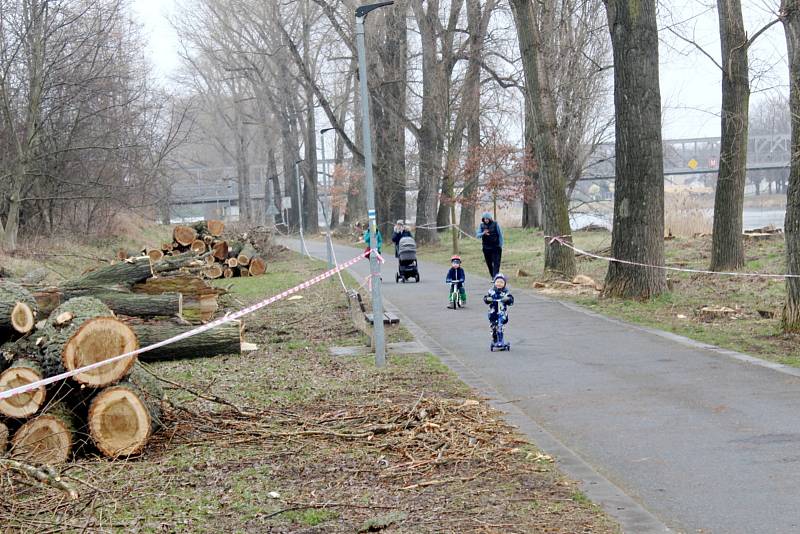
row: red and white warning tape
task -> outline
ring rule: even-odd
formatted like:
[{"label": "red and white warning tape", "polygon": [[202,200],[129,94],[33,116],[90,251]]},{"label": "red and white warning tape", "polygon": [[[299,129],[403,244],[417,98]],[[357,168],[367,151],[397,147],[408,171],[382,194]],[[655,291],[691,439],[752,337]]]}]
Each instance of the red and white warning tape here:
[{"label": "red and white warning tape", "polygon": [[358,256],[298,285],[279,294],[263,300],[233,313],[229,313],[222,317],[199,327],[156,343],[85,366],[74,370],[55,375],[39,381],[0,392],[0,400],[5,399],[31,391],[39,388],[98,368],[129,357],[171,344],[180,340],[188,338],[212,329],[225,323],[233,321],[245,316],[320,282],[353,265],[363,259],[368,258],[369,249]]},{"label": "red and white warning tape", "polygon": [[590,257],[606,261],[642,267],[681,272],[691,273],[746,277],[758,277],[782,279],[789,278],[800,278],[800,274],[779,274],[763,273],[731,272],[706,270],[655,265],[619,259],[595,254],[585,251],[575,246],[564,238],[571,236],[544,236],[549,242],[550,245],[556,242],[563,246],[571,249],[577,253]]}]

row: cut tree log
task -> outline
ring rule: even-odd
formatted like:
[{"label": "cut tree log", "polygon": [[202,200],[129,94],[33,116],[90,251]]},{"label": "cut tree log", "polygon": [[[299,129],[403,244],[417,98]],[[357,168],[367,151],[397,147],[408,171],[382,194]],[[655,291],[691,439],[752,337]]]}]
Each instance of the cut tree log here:
[{"label": "cut tree log", "polygon": [[158,249],[148,249],[146,253],[146,254],[150,259],[152,262],[156,262],[163,258],[164,257],[164,253],[162,250]]},{"label": "cut tree log", "polygon": [[205,257],[205,261],[207,265],[212,265],[217,262],[217,260],[213,255],[209,255]]},{"label": "cut tree log", "polygon": [[[52,376],[67,370],[73,370],[135,350],[139,346],[135,335],[131,328],[113,315],[107,306],[97,299],[90,297],[79,297],[67,301],[53,312],[41,331],[42,341],[41,360],[44,376]],[[136,359],[136,354],[123,359],[75,376],[73,380],[91,387],[100,387],[115,383],[128,375]],[[73,313],[73,318],[67,325],[56,326],[56,317],[65,312]]]},{"label": "cut tree log", "polygon": [[182,296],[178,293],[168,293],[157,295],[143,295],[117,289],[99,288],[65,289],[57,288],[49,288],[34,292],[33,296],[42,312],[50,315],[54,309],[72,298],[87,296],[97,298],[117,314],[141,317],[170,316],[180,316],[182,312]]},{"label": "cut tree log", "polygon": [[89,434],[99,451],[107,457],[113,458],[137,454],[141,452],[152,435],[161,424],[161,403],[163,399],[163,392],[155,379],[137,367],[129,378],[115,386],[106,388],[96,395],[90,405],[88,415]]},{"label": "cut tree log", "polygon": [[221,236],[224,231],[225,225],[224,221],[211,219],[206,221],[208,232],[211,236],[217,237]]},{"label": "cut tree log", "polygon": [[165,242],[161,244],[161,250],[166,253],[166,252],[170,252],[174,250],[174,246],[172,242]]},{"label": "cut tree log", "polygon": [[234,271],[231,267],[227,267],[223,269],[223,277],[226,278],[232,278],[234,275]]},{"label": "cut tree log", "polygon": [[207,249],[206,245],[204,241],[200,239],[195,239],[190,246],[190,250],[196,254],[200,254],[205,253]]},{"label": "cut tree log", "polygon": [[[42,408],[46,399],[46,391],[43,385],[35,390],[14,396],[10,398],[0,400],[0,415],[16,419],[25,419],[34,415]],[[16,359],[10,367],[0,374],[0,391],[4,391],[36,382],[43,378],[41,367],[31,359]]]},{"label": "cut tree log", "polygon": [[63,289],[80,289],[102,287],[129,287],[135,283],[142,282],[158,274],[177,270],[184,267],[203,264],[205,260],[192,253],[186,253],[173,256],[166,256],[157,262],[153,262],[146,256],[132,259],[111,265],[101,267],[85,274],[80,277],[66,281],[59,286]]},{"label": "cut tree log", "polygon": [[223,261],[228,258],[229,252],[229,244],[223,240],[214,241],[211,246],[213,257],[220,261]]},{"label": "cut tree log", "polygon": [[239,266],[239,262],[237,258],[232,257],[225,260],[225,264],[230,268],[234,268]]},{"label": "cut tree log", "polygon": [[210,321],[218,309],[218,297],[220,290],[209,285],[206,281],[199,277],[185,274],[172,276],[166,276],[148,279],[145,283],[134,285],[134,292],[154,295],[164,292],[180,292],[183,297],[183,306],[182,315],[183,319],[194,323]]},{"label": "cut tree log", "polygon": [[193,227],[187,226],[177,225],[173,230],[173,237],[174,241],[181,245],[185,246],[189,246],[197,237],[197,233]]},{"label": "cut tree log", "polygon": [[211,279],[215,279],[220,278],[223,274],[223,268],[219,264],[216,264],[205,267],[202,271],[203,275],[207,278]]},{"label": "cut tree log", "polygon": [[8,448],[9,429],[7,425],[2,421],[0,421],[0,458],[4,455]]},{"label": "cut tree log", "polygon": [[242,242],[238,241],[228,241],[228,257],[237,257],[240,252],[244,246]]},{"label": "cut tree log", "polygon": [[[242,331],[242,324],[238,321],[233,321],[196,335],[156,349],[140,354],[140,360],[145,361],[153,361],[210,357],[226,354],[237,355],[241,353]],[[194,328],[168,323],[140,323],[131,325],[142,346],[148,346],[183,333]]]},{"label": "cut tree log", "polygon": [[237,256],[238,264],[241,266],[248,266],[251,259],[258,254],[254,247],[248,243],[244,245],[240,251]]},{"label": "cut tree log", "polygon": [[256,257],[251,259],[248,267],[249,269],[249,275],[254,276],[258,276],[262,275],[266,272],[267,268],[267,263],[262,257]]},{"label": "cut tree log", "polygon": [[239,270],[239,276],[242,277],[248,277],[252,275],[251,271],[246,267],[240,267]]},{"label": "cut tree log", "polygon": [[215,240],[214,237],[208,234],[202,236],[202,240],[203,240],[205,244],[210,246]]},{"label": "cut tree log", "polygon": [[57,403],[49,407],[47,412],[25,423],[15,432],[11,442],[11,454],[13,458],[20,459],[37,465],[46,464],[50,465],[63,463],[67,461],[77,443],[76,434],[81,427],[78,419],[67,407],[64,403]]},{"label": "cut tree log", "polygon": [[37,310],[36,302],[30,292],[18,284],[2,280],[0,284],[0,343],[5,338],[17,337],[21,334],[25,334],[34,329]]}]

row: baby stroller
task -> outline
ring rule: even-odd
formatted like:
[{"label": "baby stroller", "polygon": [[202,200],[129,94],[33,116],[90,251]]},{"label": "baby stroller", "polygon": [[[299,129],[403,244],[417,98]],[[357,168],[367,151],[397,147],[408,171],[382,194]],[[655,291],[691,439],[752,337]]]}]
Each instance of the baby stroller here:
[{"label": "baby stroller", "polygon": [[414,278],[417,283],[421,279],[418,270],[416,254],[416,243],[413,237],[407,236],[400,239],[398,246],[399,250],[398,255],[398,271],[396,275],[396,284],[401,281],[405,283],[409,278]]}]

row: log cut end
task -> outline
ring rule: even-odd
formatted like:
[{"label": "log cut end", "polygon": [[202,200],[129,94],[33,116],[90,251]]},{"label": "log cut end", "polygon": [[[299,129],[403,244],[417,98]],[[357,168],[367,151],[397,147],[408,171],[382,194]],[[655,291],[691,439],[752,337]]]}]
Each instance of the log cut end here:
[{"label": "log cut end", "polygon": [[217,237],[221,236],[224,231],[225,225],[223,221],[219,220],[207,220],[207,227],[208,231],[212,236]]},{"label": "log cut end", "polygon": [[188,226],[179,225],[175,227],[173,231],[173,235],[174,241],[184,246],[190,246],[197,236],[195,229]]},{"label": "log cut end", "polygon": [[[27,418],[37,413],[44,403],[46,398],[45,386],[41,386],[35,390],[17,395],[10,398],[0,400],[0,414],[12,418],[22,419]],[[34,365],[27,365],[23,362],[17,362],[14,367],[9,368],[0,375],[0,391],[5,391],[37,382],[43,378],[39,369]]]},{"label": "log cut end", "polygon": [[9,434],[9,430],[7,426],[0,420],[0,457],[7,451]]},{"label": "log cut end", "polygon": [[205,277],[211,279],[216,279],[222,277],[223,273],[223,269],[219,264],[215,264],[205,267],[202,272]]},{"label": "log cut end", "polygon": [[150,259],[153,263],[154,262],[161,260],[164,256],[164,252],[162,250],[158,249],[149,249],[146,254]]},{"label": "log cut end", "polygon": [[249,274],[252,276],[258,276],[262,275],[266,272],[267,268],[267,263],[262,257],[256,257],[251,259],[249,266]]},{"label": "log cut end", "polygon": [[206,252],[207,247],[204,241],[199,239],[195,239],[190,246],[190,250],[198,254],[202,254],[202,253]]},{"label": "log cut end", "polygon": [[[135,334],[131,328],[114,317],[97,317],[84,322],[78,330],[66,343],[62,352],[62,362],[66,370],[72,370],[117,356],[138,349],[138,341]],[[115,383],[127,376],[136,360],[136,354],[129,357],[77,375],[73,378],[79,382],[90,386],[99,387]]]},{"label": "log cut end", "polygon": [[13,328],[18,332],[24,334],[33,330],[35,323],[35,315],[34,310],[28,303],[22,302],[17,302],[11,313],[11,323]]},{"label": "log cut end", "polygon": [[125,456],[140,453],[149,439],[153,428],[153,420],[147,405],[136,391],[122,386],[115,386],[106,389],[99,393],[92,403],[88,420],[90,433],[94,442],[102,454],[108,457]]},{"label": "log cut end", "polygon": [[73,446],[73,435],[74,429],[68,420],[55,415],[45,414],[25,423],[14,435],[12,439],[12,457],[38,465],[45,464],[50,465],[64,463],[68,460]]}]

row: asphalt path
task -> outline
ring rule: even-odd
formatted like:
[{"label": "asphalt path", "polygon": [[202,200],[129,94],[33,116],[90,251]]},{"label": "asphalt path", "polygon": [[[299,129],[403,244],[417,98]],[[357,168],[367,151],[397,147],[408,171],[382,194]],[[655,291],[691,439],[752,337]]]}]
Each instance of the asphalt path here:
[{"label": "asphalt path", "polygon": [[[383,270],[383,292],[388,308],[399,312],[416,334],[438,349],[445,362],[469,382],[493,395],[540,447],[555,454],[567,474],[582,481],[587,495],[621,521],[626,532],[664,531],[664,525],[681,532],[726,533],[800,533],[800,372],[675,336],[609,319],[574,306],[538,296],[533,291],[510,287],[515,299],[505,337],[513,344],[510,352],[489,352],[490,332],[481,295],[489,289],[489,277],[467,276],[468,305],[460,311],[446,309],[448,288],[444,281],[448,266],[420,261],[421,283],[395,284],[396,262],[389,247]],[[339,262],[353,257],[360,251],[354,247],[335,246]],[[311,254],[325,259],[325,243],[307,241]],[[351,270],[360,281],[369,273],[366,260]]]}]

